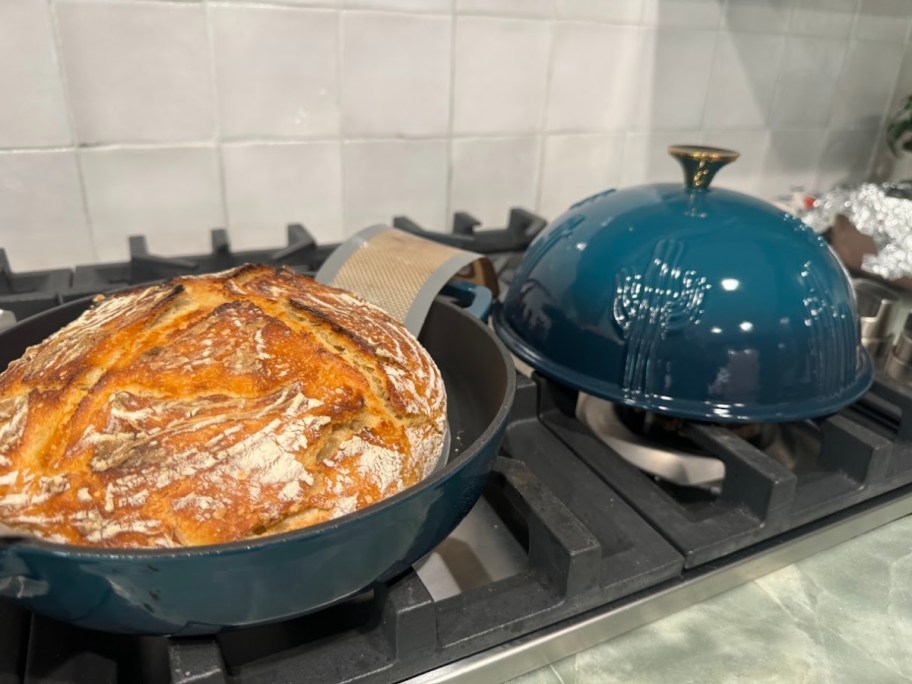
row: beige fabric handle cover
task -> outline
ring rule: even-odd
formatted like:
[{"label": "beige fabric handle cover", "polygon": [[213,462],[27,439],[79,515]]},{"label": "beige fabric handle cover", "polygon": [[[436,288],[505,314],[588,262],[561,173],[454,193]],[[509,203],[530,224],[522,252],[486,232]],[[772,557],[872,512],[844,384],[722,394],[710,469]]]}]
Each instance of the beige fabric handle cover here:
[{"label": "beige fabric handle cover", "polygon": [[318,282],[353,292],[382,309],[403,323],[410,332],[417,336],[435,297],[449,280],[466,266],[482,257],[477,254],[427,240],[385,225],[375,225],[359,232],[337,248],[324,263],[314,277]]}]

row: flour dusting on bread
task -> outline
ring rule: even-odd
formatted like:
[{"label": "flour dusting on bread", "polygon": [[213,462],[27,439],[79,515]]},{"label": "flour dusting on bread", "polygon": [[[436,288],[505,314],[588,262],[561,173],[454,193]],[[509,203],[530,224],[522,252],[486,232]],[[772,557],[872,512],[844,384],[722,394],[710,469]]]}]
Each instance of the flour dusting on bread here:
[{"label": "flour dusting on bread", "polygon": [[446,396],[441,375],[427,352],[403,326],[375,307],[346,292],[323,286],[287,269],[247,265],[218,274],[178,278],[162,284],[101,298],[81,317],[28,351],[0,375],[0,522],[51,540],[112,547],[166,547],[226,542],[296,528],[335,518],[376,502],[418,482],[432,470],[445,441]]}]

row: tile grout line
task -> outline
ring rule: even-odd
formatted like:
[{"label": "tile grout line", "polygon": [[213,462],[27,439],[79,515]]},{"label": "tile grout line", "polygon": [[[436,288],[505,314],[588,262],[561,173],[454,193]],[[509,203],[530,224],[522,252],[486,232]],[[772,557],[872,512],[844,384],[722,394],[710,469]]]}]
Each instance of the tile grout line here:
[{"label": "tile grout line", "polygon": [[458,21],[455,4],[455,0],[451,0],[450,10],[451,24],[449,74],[449,89],[446,162],[447,166],[445,208],[444,221],[441,229],[446,233],[448,226],[448,222],[452,220],[454,209],[453,203],[454,175],[455,108],[456,68],[456,56]]},{"label": "tile grout line", "polygon": [[539,129],[536,137],[538,142],[537,159],[537,165],[534,191],[535,201],[535,211],[540,213],[542,203],[545,157],[547,116],[551,99],[552,82],[554,66],[556,35],[558,26],[555,21],[550,21],[548,28],[548,41],[544,90],[545,94],[539,119]]},{"label": "tile grout line", "polygon": [[713,86],[719,52],[719,47],[720,37],[722,33],[720,17],[720,24],[713,32],[713,45],[712,54],[710,60],[709,77],[706,84],[706,89],[703,96],[703,100],[698,127],[701,139],[707,127],[707,121],[706,123],[708,105],[710,100],[710,95]]},{"label": "tile grout line", "polygon": [[[225,146],[271,146],[321,144],[341,142],[351,143],[407,142],[446,141],[451,138],[455,140],[505,140],[535,137],[539,133],[533,130],[508,132],[456,134],[450,137],[445,134],[434,134],[408,137],[387,135],[374,137],[347,138],[335,136],[222,139],[221,144]],[[0,147],[0,154],[24,154],[54,151],[99,151],[177,149],[204,149],[216,147],[220,141],[175,141],[153,142],[139,141],[81,145],[57,145],[22,147]],[[550,133],[557,136],[581,138],[609,136],[623,136],[629,133],[636,135],[659,135],[679,133],[681,128],[635,129],[607,130],[561,130]],[[826,127],[801,125],[770,128],[746,126],[716,128],[711,126],[708,130],[736,133],[811,133],[825,131]],[[874,131],[875,126],[849,126],[831,129],[835,132]]]},{"label": "tile grout line", "polygon": [[66,149],[72,149],[75,162],[83,213],[90,242],[90,247],[93,260],[98,261],[98,252],[96,243],[94,222],[90,211],[82,157],[78,144],[78,135],[75,117],[71,103],[70,89],[64,66],[64,57],[55,1],[51,0],[47,4],[47,9],[55,54],[55,60],[60,80],[71,143]]},{"label": "tile grout line", "polygon": [[[885,136],[888,118],[892,113],[890,108],[892,107],[899,89],[901,76],[905,60],[907,50],[903,50],[903,54],[900,56],[898,68],[893,78],[893,83],[888,100],[887,108],[882,115],[877,130],[877,142],[881,141]],[[868,179],[873,169],[879,145],[875,144],[870,152],[865,169],[865,177]]]},{"label": "tile grout line", "polygon": [[[776,68],[776,78],[768,104],[764,116],[764,124],[763,128],[767,131],[772,130],[772,122],[774,106],[776,102],[776,98],[781,90],[785,74],[785,68],[788,62],[787,57],[790,37],[788,33],[781,34],[782,42],[781,50]],[[790,24],[796,6],[792,5],[789,11],[788,24]]]},{"label": "tile grout line", "polygon": [[231,223],[229,214],[226,175],[221,125],[221,94],[218,80],[217,57],[215,42],[215,32],[209,0],[202,0],[202,6],[208,44],[209,70],[213,100],[212,109],[214,142],[218,169],[218,179],[222,213],[222,220],[226,229],[230,227]]},{"label": "tile grout line", "polygon": [[345,139],[344,132],[345,125],[344,106],[344,44],[345,36],[343,23],[344,15],[340,4],[335,11],[336,17],[336,101],[339,135],[332,139],[337,144],[339,163],[339,199],[338,214],[339,224],[336,229],[343,239],[347,238],[346,182],[344,144]]}]

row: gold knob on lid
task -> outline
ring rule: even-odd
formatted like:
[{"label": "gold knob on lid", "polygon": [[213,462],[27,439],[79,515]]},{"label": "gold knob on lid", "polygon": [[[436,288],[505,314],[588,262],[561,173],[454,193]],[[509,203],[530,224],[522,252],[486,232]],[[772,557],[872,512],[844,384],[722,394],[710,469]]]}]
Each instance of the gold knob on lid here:
[{"label": "gold knob on lid", "polygon": [[726,149],[706,146],[688,145],[673,145],[668,148],[668,153],[679,161],[684,171],[685,183],[689,189],[707,189],[717,171],[740,156],[738,152]]}]

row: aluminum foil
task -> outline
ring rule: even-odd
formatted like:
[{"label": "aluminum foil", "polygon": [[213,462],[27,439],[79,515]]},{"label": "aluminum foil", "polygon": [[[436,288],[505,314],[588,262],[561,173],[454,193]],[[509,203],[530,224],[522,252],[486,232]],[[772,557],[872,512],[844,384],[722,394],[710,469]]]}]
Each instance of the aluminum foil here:
[{"label": "aluminum foil", "polygon": [[912,200],[912,182],[882,184],[868,183],[856,186],[839,186],[818,198],[811,209],[802,217],[803,221],[819,234],[826,232],[833,224],[837,216],[841,214],[854,224],[858,231],[871,237],[879,253],[864,255],[862,265],[863,270],[890,280],[905,277],[912,277]]}]

